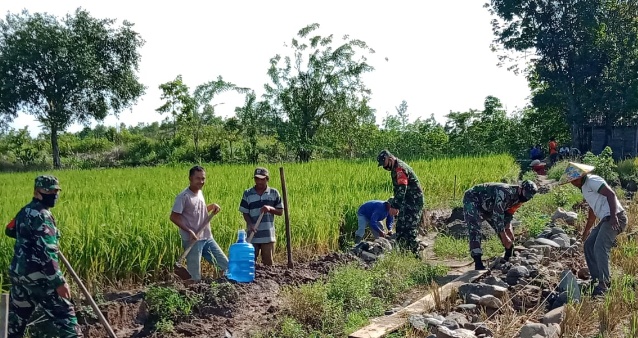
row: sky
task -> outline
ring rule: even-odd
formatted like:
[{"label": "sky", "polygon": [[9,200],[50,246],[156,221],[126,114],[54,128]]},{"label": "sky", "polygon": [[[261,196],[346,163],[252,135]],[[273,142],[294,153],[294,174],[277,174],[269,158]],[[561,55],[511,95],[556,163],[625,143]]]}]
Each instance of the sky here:
[{"label": "sky", "polygon": [[[368,59],[376,69],[362,78],[372,91],[371,106],[376,109],[377,123],[381,123],[387,112],[394,113],[402,100],[406,100],[411,122],[419,117],[428,118],[432,113],[440,123],[450,111],[463,111],[482,108],[485,97],[491,95],[498,97],[509,112],[525,106],[529,100],[530,91],[524,77],[497,66],[497,54],[489,50],[493,37],[490,15],[480,0],[452,0],[431,2],[398,0],[392,1],[329,0],[309,2],[304,6],[300,0],[188,1],[139,1],[24,0],[18,1],[0,0],[0,11],[3,19],[7,12],[17,13],[23,9],[33,12],[47,12],[61,17],[81,6],[95,17],[117,19],[117,26],[125,20],[135,23],[134,28],[146,42],[140,50],[139,80],[147,87],[146,92],[131,109],[121,112],[119,120],[114,116],[107,117],[103,123],[111,127],[123,122],[127,125],[160,121],[165,117],[155,111],[162,103],[159,85],[172,80],[179,74],[191,89],[220,76],[239,86],[253,88],[258,96],[263,94],[263,85],[269,81],[267,73],[270,58],[277,54],[289,53],[290,48],[284,46],[304,27],[312,23],[320,23],[319,35],[333,34],[337,42],[345,34],[364,41],[377,52]],[[226,117],[233,115],[235,107],[243,105],[244,95],[235,93],[225,93],[213,99],[217,114]],[[31,115],[21,114],[11,125],[17,128],[28,126],[32,135],[40,132],[38,123]],[[73,132],[83,129],[79,124],[67,129]]]}]

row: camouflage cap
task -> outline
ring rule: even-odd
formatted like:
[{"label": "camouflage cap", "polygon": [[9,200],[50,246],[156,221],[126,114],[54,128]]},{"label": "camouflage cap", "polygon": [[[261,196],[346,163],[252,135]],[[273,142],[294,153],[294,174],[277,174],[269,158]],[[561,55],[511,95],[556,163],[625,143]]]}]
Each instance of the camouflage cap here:
[{"label": "camouflage cap", "polygon": [[391,196],[387,201],[387,203],[391,205],[392,206],[394,202],[394,196]]},{"label": "camouflage cap", "polygon": [[52,190],[56,189],[61,190],[58,179],[54,176],[48,175],[41,175],[35,178],[35,188],[45,189],[48,190]]},{"label": "camouflage cap", "polygon": [[378,166],[383,166],[386,158],[390,157],[394,157],[393,156],[388,150],[382,150],[379,154],[377,158],[378,164]]},{"label": "camouflage cap", "polygon": [[254,173],[254,177],[261,178],[265,178],[269,177],[269,172],[266,168],[260,167],[259,167],[255,169]]}]

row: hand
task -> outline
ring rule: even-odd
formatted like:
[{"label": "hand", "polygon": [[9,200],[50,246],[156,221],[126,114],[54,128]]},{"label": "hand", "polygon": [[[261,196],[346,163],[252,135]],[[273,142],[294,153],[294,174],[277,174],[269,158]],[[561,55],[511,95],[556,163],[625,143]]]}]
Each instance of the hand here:
[{"label": "hand", "polygon": [[189,232],[190,237],[190,241],[193,242],[198,240],[198,238],[197,234],[192,230],[187,231]]},{"label": "hand", "polygon": [[266,205],[264,206],[260,209],[261,213],[272,213],[275,209],[275,208],[271,206]]},{"label": "hand", "polygon": [[380,232],[379,233],[379,237],[384,238],[386,237],[386,234],[382,231]]},{"label": "hand", "polygon": [[619,224],[618,219],[616,215],[614,215],[610,217],[610,224],[612,228],[613,229],[619,232],[621,231],[621,228]]},{"label": "hand", "polygon": [[212,203],[207,206],[208,211],[213,213],[215,215],[222,210],[219,205],[214,203]]},{"label": "hand", "polygon": [[507,249],[511,248],[513,245],[513,240],[509,237],[505,231],[499,233],[501,241],[504,247]]},{"label": "hand", "polygon": [[388,236],[392,236],[393,232],[392,230],[388,230],[386,234]]},{"label": "hand", "polygon": [[69,299],[71,298],[69,285],[65,282],[65,283],[61,285],[56,288],[56,291],[60,297],[64,298]]}]

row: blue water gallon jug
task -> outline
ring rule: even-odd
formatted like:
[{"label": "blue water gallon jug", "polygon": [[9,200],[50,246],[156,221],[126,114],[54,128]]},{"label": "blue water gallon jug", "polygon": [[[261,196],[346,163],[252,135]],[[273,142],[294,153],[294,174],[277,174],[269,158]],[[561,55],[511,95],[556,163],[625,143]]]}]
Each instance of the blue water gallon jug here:
[{"label": "blue water gallon jug", "polygon": [[246,242],[246,231],[241,228],[238,232],[238,238],[237,242],[231,245],[229,251],[229,260],[227,272],[226,274],[228,278],[238,282],[245,283],[254,281],[255,273],[255,250],[251,243]]}]

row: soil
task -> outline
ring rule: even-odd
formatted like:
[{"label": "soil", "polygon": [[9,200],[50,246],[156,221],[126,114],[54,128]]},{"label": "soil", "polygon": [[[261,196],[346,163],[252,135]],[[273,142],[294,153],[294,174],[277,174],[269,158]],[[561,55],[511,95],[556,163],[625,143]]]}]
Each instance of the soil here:
[{"label": "soil", "polygon": [[[360,259],[349,253],[331,253],[306,262],[297,263],[290,269],[284,265],[266,266],[257,263],[254,282],[243,284],[235,283],[224,278],[203,280],[203,282],[186,286],[183,282],[175,280],[159,286],[169,286],[183,294],[196,294],[203,295],[203,301],[194,308],[190,316],[177,319],[172,333],[157,333],[154,326],[155,320],[150,317],[143,289],[124,291],[113,290],[104,294],[105,301],[98,306],[118,337],[134,338],[147,337],[248,337],[253,333],[273,328],[283,311],[283,306],[280,294],[284,288],[313,282],[327,277],[330,271],[341,264],[357,261],[363,264]],[[449,274],[437,280],[438,285],[443,285],[462,273],[472,268],[472,261],[441,260],[434,256],[432,249],[438,229],[452,223],[463,221],[463,208],[431,210],[424,218],[418,239],[427,245],[422,257],[430,263],[445,265],[451,269]],[[91,315],[91,308],[86,305],[77,308],[78,319],[85,337],[108,337],[106,331],[96,317]],[[416,289],[405,294],[399,307],[404,307],[413,301],[422,297],[424,290]],[[542,194],[554,183],[548,180],[542,180]]]},{"label": "soil", "polygon": [[[123,292],[113,292],[105,294],[106,303],[99,306],[105,317],[118,337],[233,337],[248,337],[252,332],[261,331],[272,327],[282,310],[281,298],[279,294],[283,288],[312,282],[326,277],[329,271],[339,265],[358,260],[354,255],[341,253],[331,253],[311,262],[299,263],[289,270],[285,265],[265,266],[257,264],[254,283],[235,283],[224,278],[215,280],[218,289],[211,288],[211,280],[187,286],[180,282],[168,284],[182,293],[196,293],[204,296],[203,301],[193,311],[193,315],[178,320],[174,327],[174,332],[164,334],[154,333],[143,291]],[[85,337],[109,337],[98,320],[79,309],[78,316]]]}]

